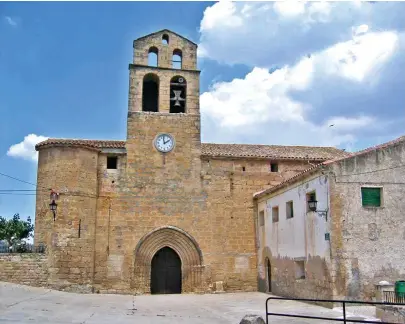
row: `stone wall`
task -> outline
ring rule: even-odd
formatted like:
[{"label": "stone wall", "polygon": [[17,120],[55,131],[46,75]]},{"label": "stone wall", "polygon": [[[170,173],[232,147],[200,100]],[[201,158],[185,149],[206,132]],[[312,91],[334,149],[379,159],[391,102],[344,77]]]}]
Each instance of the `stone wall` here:
[{"label": "stone wall", "polygon": [[[332,165],[331,170],[334,174],[331,193],[331,205],[332,213],[331,218],[334,223],[331,233],[332,255],[334,262],[337,295],[346,298],[371,300],[375,294],[375,285],[380,281],[394,282],[405,278],[404,262],[405,252],[403,248],[405,240],[404,214],[405,204],[405,175],[404,171],[405,159],[405,149],[404,140],[402,142],[356,156]],[[362,186],[382,188],[382,207],[366,207],[362,206],[361,190]]]},{"label": "stone wall", "polygon": [[130,66],[129,85],[129,98],[128,100],[129,112],[142,111],[142,104],[143,82],[145,76],[151,74],[155,75],[158,81],[158,87],[159,91],[158,98],[158,111],[164,113],[169,113],[170,109],[170,82],[173,77],[180,76],[184,78],[186,85],[186,113],[191,114],[199,114],[199,71],[169,70],[161,71],[152,67],[136,66],[132,65]]},{"label": "stone wall", "polygon": [[47,286],[48,274],[47,258],[45,254],[29,253],[25,253],[21,254],[0,254],[0,281],[2,281],[41,287]]},{"label": "stone wall", "polygon": [[[127,125],[127,142],[118,154],[118,169],[106,170],[106,156],[114,152],[77,145],[58,146],[43,148],[39,152],[36,230],[36,244],[45,242],[49,249],[50,282],[66,287],[70,285],[92,285],[101,292],[149,293],[151,259],[161,247],[169,246],[178,254],[182,263],[182,286],[184,292],[210,291],[223,285],[226,291],[248,291],[257,289],[257,265],[255,245],[255,218],[252,194],[266,187],[275,185],[309,167],[308,161],[272,161],[264,159],[210,158],[201,156],[201,145],[199,99],[199,73],[196,69],[196,45],[168,31],[162,31],[134,41],[134,63],[129,66],[129,95]],[[174,76],[182,76],[187,83],[185,113],[170,114],[170,82]],[[158,82],[158,112],[142,112],[142,100],[144,76],[154,74],[153,80]],[[175,149],[167,154],[159,153],[152,143],[159,133],[170,133],[175,139]],[[49,192],[46,188],[52,188],[61,192],[55,223],[48,210]],[[171,55],[176,48],[183,52],[182,70],[170,68]],[[159,52],[158,67],[146,66],[149,48],[155,46]],[[270,172],[270,162],[279,162],[279,172]],[[169,38],[168,45],[161,43],[165,32]]]},{"label": "stone wall", "polygon": [[[39,150],[36,212],[34,245],[45,244],[49,253],[48,263],[49,269],[50,283],[64,287],[73,284],[88,284],[92,283],[94,264],[95,221],[97,197],[98,179],[97,169],[99,153],[95,150],[78,147],[52,147]],[[60,193],[55,222],[49,208],[49,187]]]},{"label": "stone wall", "polygon": [[[257,290],[254,220],[252,194],[265,186],[277,184],[286,177],[305,168],[308,162],[279,162],[280,172],[269,172],[269,161],[249,159],[200,159],[199,118],[194,115],[171,115],[159,113],[131,113],[128,122],[128,133],[127,156],[120,156],[117,170],[105,170],[105,157],[99,158],[99,198],[97,204],[96,258],[95,281],[97,289],[104,292],[149,292],[150,259],[156,250],[143,247],[164,244],[174,247],[183,260],[191,260],[182,265],[193,270],[191,275],[184,279],[184,291],[210,291],[218,281],[223,281],[227,291]],[[164,158],[153,148],[153,138],[160,131],[170,132],[176,139],[176,149]],[[185,250],[180,246],[190,246],[192,250]],[[200,253],[202,258],[191,257]]]},{"label": "stone wall", "polygon": [[[166,30],[163,31],[155,33],[141,38],[134,41],[134,45],[133,60],[134,64],[144,65],[148,65],[148,54],[150,49],[153,48],[157,50],[158,60],[158,68],[172,68],[172,55],[175,50],[180,50],[182,55],[182,70],[197,70],[197,45],[186,39],[176,34]],[[168,44],[163,44],[162,39],[164,37],[168,40]]]}]

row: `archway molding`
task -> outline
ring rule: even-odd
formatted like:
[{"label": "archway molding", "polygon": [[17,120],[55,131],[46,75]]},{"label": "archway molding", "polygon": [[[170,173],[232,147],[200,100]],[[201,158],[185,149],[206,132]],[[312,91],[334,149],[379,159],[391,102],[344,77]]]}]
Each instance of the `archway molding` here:
[{"label": "archway molding", "polygon": [[195,239],[185,231],[174,226],[164,226],[156,229],[143,236],[138,243],[134,252],[134,266],[132,286],[136,293],[150,293],[151,265],[153,257],[161,248],[168,247],[174,250],[180,257],[182,265],[182,292],[192,292],[201,287],[202,279],[202,271],[203,259],[201,250]]}]

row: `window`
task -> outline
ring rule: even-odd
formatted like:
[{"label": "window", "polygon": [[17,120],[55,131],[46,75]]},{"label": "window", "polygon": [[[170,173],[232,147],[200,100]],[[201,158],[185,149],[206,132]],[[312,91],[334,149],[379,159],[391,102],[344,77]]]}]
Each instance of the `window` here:
[{"label": "window", "polygon": [[78,238],[82,237],[81,236],[81,219],[79,219],[78,232]]},{"label": "window", "polygon": [[151,66],[157,67],[158,65],[158,49],[156,47],[152,47],[149,49],[148,56],[148,65]]},{"label": "window", "polygon": [[176,49],[173,51],[172,60],[172,68],[175,69],[181,69],[182,67],[182,51],[178,49]]},{"label": "window", "polygon": [[271,172],[278,172],[278,164],[276,163],[272,163],[271,162],[270,167]]},{"label": "window", "polygon": [[142,109],[143,111],[154,112],[158,112],[159,92],[159,79],[157,75],[150,73],[145,75],[143,80],[142,97]]},{"label": "window", "polygon": [[162,44],[164,45],[168,45],[169,43],[169,36],[167,34],[163,34],[162,37]]},{"label": "window", "polygon": [[305,261],[303,260],[297,260],[299,261],[295,261],[295,278],[298,279],[305,279]]},{"label": "window", "polygon": [[286,203],[286,218],[288,219],[293,218],[294,214],[293,213],[293,201],[290,201]]},{"label": "window", "polygon": [[279,221],[279,207],[277,206],[275,207],[273,207],[272,210],[272,222],[275,223]]},{"label": "window", "polygon": [[117,169],[117,162],[118,158],[115,156],[108,156],[107,159],[107,169]]},{"label": "window", "polygon": [[264,226],[264,211],[260,211],[259,214],[259,226]]},{"label": "window", "polygon": [[180,76],[176,76],[171,79],[170,84],[170,113],[185,113],[186,109],[186,90],[187,84],[186,79]]},{"label": "window", "polygon": [[306,205],[307,213],[312,211],[309,209],[309,205],[308,202],[311,201],[316,201],[316,192],[314,191],[312,192],[310,192],[306,194]]},{"label": "window", "polygon": [[244,165],[242,168],[243,173],[245,170],[246,172],[246,169]]},{"label": "window", "polygon": [[361,188],[362,202],[362,206],[365,207],[380,207],[381,205],[381,198],[382,188],[372,187],[363,187]]}]

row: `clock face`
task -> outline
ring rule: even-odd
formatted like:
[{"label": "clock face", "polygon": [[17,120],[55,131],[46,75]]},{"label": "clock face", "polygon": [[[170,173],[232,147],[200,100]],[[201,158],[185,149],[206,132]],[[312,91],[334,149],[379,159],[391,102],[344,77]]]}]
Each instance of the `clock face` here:
[{"label": "clock face", "polygon": [[156,137],[155,142],[155,146],[158,151],[165,153],[170,152],[174,147],[174,140],[172,136],[168,134],[160,134]]}]

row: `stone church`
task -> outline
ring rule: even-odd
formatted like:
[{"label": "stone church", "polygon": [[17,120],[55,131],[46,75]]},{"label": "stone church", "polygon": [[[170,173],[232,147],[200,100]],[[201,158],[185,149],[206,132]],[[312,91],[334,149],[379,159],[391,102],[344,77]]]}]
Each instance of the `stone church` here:
[{"label": "stone church", "polygon": [[[316,163],[344,155],[343,151],[330,147],[224,144],[201,143],[201,129],[199,99],[199,71],[197,67],[197,44],[169,30],[161,30],[133,41],[133,61],[129,66],[129,90],[126,140],[49,139],[38,144],[35,149],[39,151],[34,245],[46,245],[49,277],[48,285],[66,290],[89,290],[94,292],[143,294],[234,291],[256,291],[258,285],[253,193],[281,182]],[[49,207],[49,188],[58,193],[57,210],[54,217]],[[158,58],[155,67],[148,63],[148,57],[152,54]]]}]

